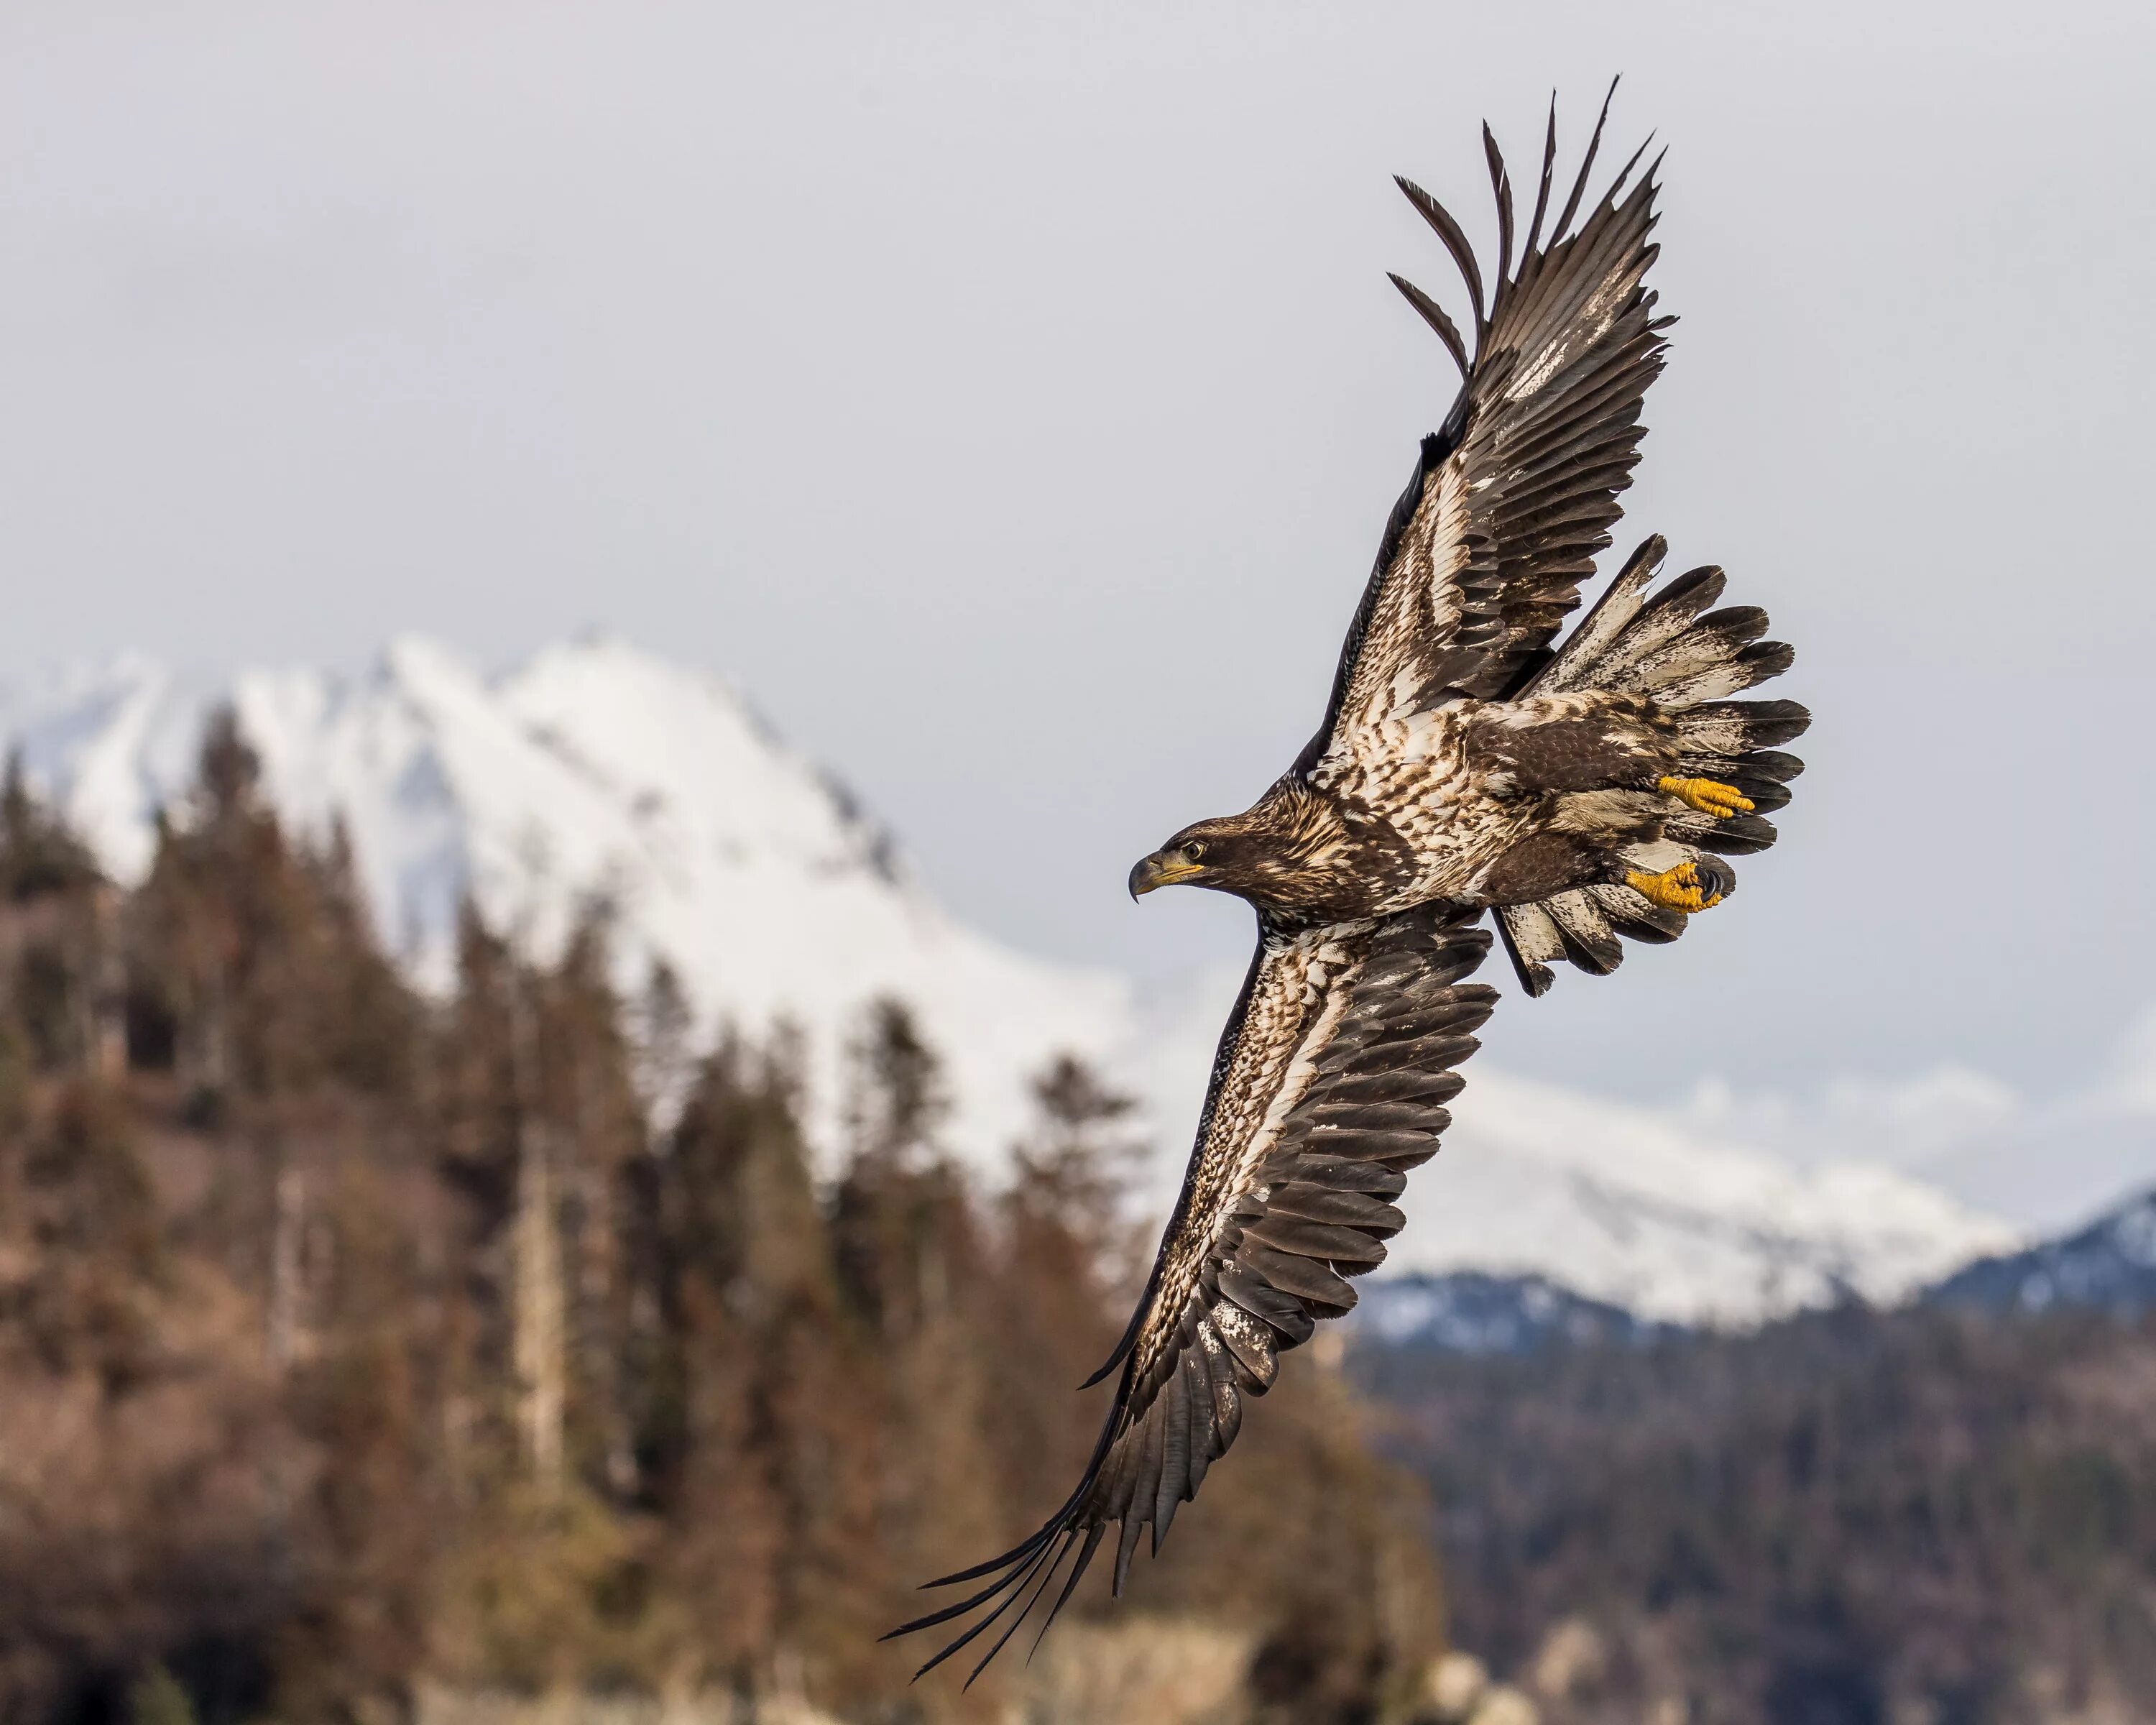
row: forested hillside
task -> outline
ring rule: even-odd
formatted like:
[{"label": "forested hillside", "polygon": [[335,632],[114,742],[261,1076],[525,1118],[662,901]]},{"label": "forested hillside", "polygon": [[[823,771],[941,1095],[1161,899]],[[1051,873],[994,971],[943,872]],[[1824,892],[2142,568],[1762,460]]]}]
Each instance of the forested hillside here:
[{"label": "forested hillside", "polygon": [[1544,1725],[2125,1725],[2156,1717],[2156,1318],[2065,1309],[2010,1318],[1924,1306],[1888,1313],[1853,1306],[1742,1333],[1616,1337],[1478,1358],[1373,1341],[1351,1357],[1351,1374],[1388,1407],[1380,1447],[1420,1472],[1439,1508],[1432,1527],[1451,1588],[1455,1638],[1538,1695]]},{"label": "forested hillside", "polygon": [[801,1079],[784,1034],[691,1047],[677,990],[616,999],[598,909],[556,963],[537,968],[468,914],[449,998],[415,995],[368,929],[343,847],[296,847],[264,808],[249,752],[228,723],[213,727],[192,793],[162,821],[149,877],[122,893],[10,773],[0,808],[0,1719],[395,1722],[430,1696],[608,1694],[888,1720],[999,1717],[1020,1697],[1041,1720],[1188,1716],[1206,1706],[1282,1721],[1367,1719],[1394,1705],[1440,1645],[1440,1609],[1411,1480],[1368,1459],[1359,1408],[1336,1373],[1300,1356],[1132,1598],[1099,1628],[1091,1589],[1032,1672],[1010,1657],[966,1696],[945,1676],[906,1689],[924,1648],[875,1638],[921,1604],[912,1586],[1011,1543],[1058,1502],[1082,1466],[1101,1406],[1071,1394],[1119,1333],[1143,1250],[1113,1199],[1128,1146],[1125,1104],[1073,1061],[1037,1076],[1038,1118],[1007,1190],[980,1191],[939,1153],[939,1061],[896,1002],[865,1019],[850,1062],[835,1159],[814,1168],[800,1129]]}]

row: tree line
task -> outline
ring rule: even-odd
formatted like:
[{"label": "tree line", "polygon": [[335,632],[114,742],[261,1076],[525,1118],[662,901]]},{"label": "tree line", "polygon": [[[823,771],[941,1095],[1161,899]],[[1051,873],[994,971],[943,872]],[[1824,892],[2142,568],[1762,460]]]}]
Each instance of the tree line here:
[{"label": "tree line", "polygon": [[[921,1652],[875,1637],[919,1607],[916,1583],[977,1561],[1031,1530],[1080,1473],[1103,1406],[1070,1394],[1115,1343],[1148,1247],[1120,1201],[1135,1143],[1130,1103],[1070,1059],[1036,1077],[1037,1121],[993,1190],[940,1152],[947,1103],[937,1059],[900,1002],[865,1014],[849,1057],[841,1143],[804,1141],[802,1062],[786,1030],[737,1027],[700,1046],[681,988],[663,971],[632,999],[618,992],[603,906],[542,961],[466,910],[448,997],[415,993],[375,937],[345,840],[300,841],[261,796],[256,762],[228,715],[210,726],[192,792],[161,817],[147,877],[122,891],[11,767],[0,794],[0,1720],[399,1722],[425,1690],[803,1699],[839,1717],[886,1720],[1003,1717],[1025,1678],[1016,1660],[963,1696],[955,1683],[905,1684]],[[1251,1717],[1339,1721],[1379,1717],[1440,1643],[1441,1609],[1409,1479],[1368,1455],[1358,1403],[1337,1373],[1300,1358],[1111,1622],[1229,1624]]]}]

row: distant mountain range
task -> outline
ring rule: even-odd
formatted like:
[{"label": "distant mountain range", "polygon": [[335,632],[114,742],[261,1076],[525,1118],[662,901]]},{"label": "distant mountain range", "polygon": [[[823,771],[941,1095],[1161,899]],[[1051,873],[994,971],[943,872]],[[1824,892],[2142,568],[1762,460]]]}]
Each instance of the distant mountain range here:
[{"label": "distant mountain range", "polygon": [[[1477,1060],[1441,1153],[1410,1188],[1408,1227],[1396,1240],[1387,1267],[1397,1273],[1472,1269],[1500,1276],[1537,1277],[1642,1318],[1679,1323],[1738,1323],[1855,1296],[1876,1303],[1896,1301],[1976,1258],[2021,1245],[2020,1232],[1911,1174],[1855,1159],[1796,1166],[1756,1147],[1738,1133],[1686,1122],[1669,1111],[1522,1078]],[[1532,1005],[1507,1001],[1505,1009],[1532,1011]]]},{"label": "distant mountain range", "polygon": [[[1059,1050],[1084,1055],[1144,1100],[1162,1153],[1139,1205],[1166,1210],[1241,958],[1189,987],[1141,995],[1124,977],[1024,955],[963,925],[932,899],[908,868],[902,845],[829,771],[786,747],[725,684],[606,636],[552,647],[494,676],[427,639],[400,639],[357,677],[301,669],[193,680],[141,657],[66,670],[0,688],[0,731],[119,880],[138,880],[152,859],[157,811],[186,796],[206,714],[227,703],[263,762],[265,791],[290,826],[319,839],[342,824],[382,935],[424,987],[447,986],[461,898],[544,957],[594,900],[611,907],[625,988],[637,989],[661,960],[678,974],[707,1032],[723,1019],[757,1032],[783,1021],[798,1031],[808,1065],[811,1125],[827,1144],[835,1134],[844,1046],[875,997],[904,999],[947,1064],[952,1150],[992,1178],[1029,1118],[1029,1078]],[[1866,1161],[1802,1168],[1727,1134],[1608,1098],[1526,1082],[1486,1061],[1474,1063],[1442,1156],[1417,1178],[1388,1271],[1411,1276],[1475,1271],[1429,1309],[1460,1335],[1501,1336],[1604,1321],[1740,1323],[1851,1293],[1889,1301],[2021,1241],[2016,1230],[1915,1177]]]},{"label": "distant mountain range", "polygon": [[[1681,1331],[1686,1326],[1640,1317],[1620,1306],[1583,1296],[1539,1274],[1505,1276],[1464,1271],[1397,1276],[1361,1284],[1363,1301],[1348,1322],[1358,1344],[1473,1356],[1526,1356],[1554,1345],[1639,1345]],[[2156,1189],[2133,1198],[2073,1233],[2017,1251],[1978,1259],[1913,1296],[1913,1304],[2005,1315],[2071,1308],[2132,1320],[2156,1309]]]},{"label": "distant mountain range", "polygon": [[2036,1312],[2061,1306],[2099,1310],[2121,1317],[2134,1317],[2156,1308],[2156,1189],[2122,1204],[2080,1230],[2019,1252],[1979,1260],[1947,1278],[1925,1296],[1933,1303],[1993,1312]]}]

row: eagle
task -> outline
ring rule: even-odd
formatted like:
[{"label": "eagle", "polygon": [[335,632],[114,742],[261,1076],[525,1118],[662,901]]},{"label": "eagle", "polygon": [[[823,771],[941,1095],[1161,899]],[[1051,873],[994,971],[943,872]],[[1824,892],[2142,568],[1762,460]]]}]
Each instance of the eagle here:
[{"label": "eagle", "polygon": [[1765,849],[1801,762],[1779,749],[1810,721],[1796,703],[1735,698],[1792,663],[1756,607],[1719,607],[1722,572],[1702,567],[1659,585],[1665,542],[1646,539],[1563,640],[1638,460],[1644,393],[1663,367],[1668,324],[1649,287],[1660,155],[1635,182],[1645,144],[1577,223],[1609,110],[1607,98],[1568,193],[1547,226],[1558,148],[1553,100],[1532,209],[1516,262],[1513,188],[1489,126],[1481,133],[1496,208],[1497,265],[1490,283],[1455,217],[1413,182],[1397,182],[1457,266],[1472,317],[1472,349],[1435,300],[1397,275],[1391,279],[1458,365],[1463,383],[1389,519],[1316,735],[1252,808],[1187,825],[1131,870],[1132,896],[1181,884],[1236,895],[1256,911],[1257,948],[1219,1045],[1188,1171],[1142,1298],[1119,1345],[1088,1385],[1121,1372],[1106,1421],[1078,1486],[1035,1533],[992,1560],[927,1585],[980,1587],[892,1635],[976,1617],[921,1670],[925,1673],[1004,1622],[976,1677],[1059,1579],[1043,1634],[1113,1528],[1117,1594],[1145,1527],[1154,1551],[1276,1375],[1280,1356],[1356,1303],[1351,1279],[1383,1261],[1409,1173],[1435,1153],[1495,991],[1468,980],[1489,954],[1488,912],[1527,994],[1541,996],[1561,961],[1599,975],[1618,967],[1625,939],[1666,943],[1735,889],[1728,856]]}]

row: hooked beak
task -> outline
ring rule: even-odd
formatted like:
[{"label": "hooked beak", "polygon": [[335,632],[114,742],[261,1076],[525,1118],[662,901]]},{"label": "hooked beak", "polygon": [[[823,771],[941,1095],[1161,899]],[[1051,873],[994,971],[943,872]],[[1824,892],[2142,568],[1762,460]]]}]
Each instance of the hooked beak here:
[{"label": "hooked beak", "polygon": [[1203,872],[1202,865],[1188,860],[1178,853],[1156,853],[1140,860],[1131,871],[1128,880],[1129,891],[1134,901],[1144,893],[1188,879]]}]

